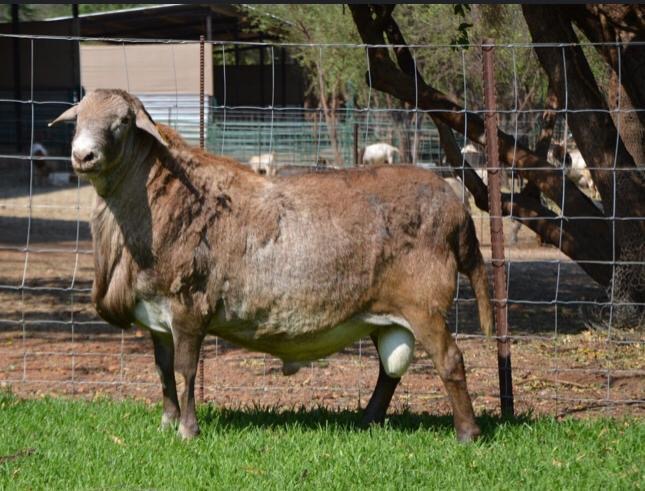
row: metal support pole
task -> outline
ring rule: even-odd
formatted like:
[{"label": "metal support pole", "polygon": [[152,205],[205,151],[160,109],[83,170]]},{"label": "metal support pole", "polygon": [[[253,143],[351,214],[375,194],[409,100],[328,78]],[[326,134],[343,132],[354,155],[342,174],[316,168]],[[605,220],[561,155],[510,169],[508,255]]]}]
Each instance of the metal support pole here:
[{"label": "metal support pole", "polygon": [[501,198],[501,170],[499,161],[494,66],[494,52],[493,41],[489,39],[484,41],[483,52],[483,72],[486,110],[485,119],[485,126],[488,184],[489,211],[491,238],[494,291],[494,308],[497,339],[501,410],[503,417],[513,416],[514,410],[511,363],[510,342],[508,338],[506,283],[503,228]]},{"label": "metal support pole", "polygon": [[[82,96],[80,88],[81,84],[80,79],[80,42],[78,41],[73,42],[71,47],[72,51],[72,77],[74,86],[73,95],[72,93],[73,102],[79,102]],[[79,9],[78,4],[72,4],[72,14],[73,18],[72,23],[72,34],[75,38],[80,36],[80,26]]]},{"label": "metal support pole", "polygon": [[204,150],[204,102],[205,98],[204,94],[205,64],[204,56],[205,48],[205,40],[203,34],[200,37],[200,73],[199,104],[199,140],[200,148]]},{"label": "metal support pole", "polygon": [[356,122],[353,127],[353,153],[354,167],[359,167],[360,163],[359,162],[359,149],[358,151],[359,145],[358,146],[359,130],[358,125]]},{"label": "metal support pole", "polygon": [[206,18],[206,39],[209,41],[213,40],[212,39],[212,15],[213,14],[209,13]]},{"label": "metal support pole", "polygon": [[[205,66],[204,54],[205,50],[204,41],[204,35],[200,35],[200,77],[199,100],[199,142],[201,150],[205,149],[204,129],[205,131],[204,108],[205,97],[204,94]],[[205,398],[204,393],[204,349],[202,344],[199,362],[199,385],[200,401],[204,402]]]},{"label": "metal support pole", "polygon": [[[259,83],[260,81],[260,106],[263,107],[265,106],[265,50],[263,44],[259,48],[259,72],[260,78]],[[260,38],[260,42],[264,42],[261,36]]]},{"label": "metal support pole", "polygon": [[[14,92],[13,96],[16,101],[22,100],[21,59],[22,55],[21,50],[21,40],[17,38],[13,38],[13,50]],[[15,101],[14,106],[15,130],[16,134],[15,141],[16,147],[15,147],[17,154],[22,151],[23,122],[22,119],[22,104]],[[12,34],[20,34],[20,21],[19,14],[20,8],[19,4],[11,4],[12,28]]]}]

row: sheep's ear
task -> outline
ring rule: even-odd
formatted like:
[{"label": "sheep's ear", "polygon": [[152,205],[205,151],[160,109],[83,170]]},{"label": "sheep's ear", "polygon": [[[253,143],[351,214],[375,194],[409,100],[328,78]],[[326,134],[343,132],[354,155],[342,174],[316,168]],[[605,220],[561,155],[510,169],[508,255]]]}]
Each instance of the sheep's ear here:
[{"label": "sheep's ear", "polygon": [[48,124],[48,128],[60,122],[65,121],[72,121],[76,119],[78,112],[78,105],[75,105],[65,111],[53,121]]},{"label": "sheep's ear", "polygon": [[140,108],[137,110],[136,121],[136,126],[140,129],[146,132],[152,136],[160,143],[164,146],[168,148],[168,144],[163,138],[158,131],[152,119],[148,113],[144,108]]}]

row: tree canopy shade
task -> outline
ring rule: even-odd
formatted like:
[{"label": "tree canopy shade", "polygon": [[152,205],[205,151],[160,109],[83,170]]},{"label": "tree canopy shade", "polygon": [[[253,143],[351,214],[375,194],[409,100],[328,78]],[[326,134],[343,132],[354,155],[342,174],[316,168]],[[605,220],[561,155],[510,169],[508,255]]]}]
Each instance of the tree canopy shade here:
[{"label": "tree canopy shade", "polygon": [[[396,103],[389,94],[371,90],[363,81],[367,61],[364,50],[350,45],[361,42],[349,9],[342,5],[256,5],[245,7],[253,28],[296,45],[289,48],[289,53],[303,68],[309,79],[309,97],[322,108],[329,131],[330,140],[334,147],[337,110],[350,102],[357,108],[375,107],[393,109]],[[422,5],[398,5],[399,20],[403,29],[408,32],[411,43],[444,45],[480,36],[483,31],[492,31],[510,42],[529,42],[519,6],[474,6],[470,9],[462,6],[432,4]],[[483,93],[477,72],[480,54],[477,50],[424,49],[415,51],[415,61],[420,74],[432,74],[436,86],[441,90],[464,98],[464,74],[472,84],[467,89],[469,99],[476,109]],[[537,98],[541,98],[546,78],[542,76],[535,77],[538,60],[529,49],[515,54],[509,49],[498,55],[504,74],[499,80],[502,95],[513,94],[512,86],[516,86],[520,108]],[[399,140],[402,161],[412,161],[416,155],[413,150],[417,144],[409,140],[412,128],[418,121],[413,113],[391,111]],[[519,80],[513,80],[513,64],[522,75]],[[342,47],[312,45],[342,43]],[[505,97],[505,103],[510,104],[513,97]],[[412,108],[409,103],[403,102],[407,110]],[[463,63],[454,61],[463,57]]]},{"label": "tree canopy shade", "polygon": [[[620,42],[614,45],[599,46],[598,50],[616,76],[614,94],[627,93],[633,105],[640,102],[645,47],[637,42],[642,38],[643,8],[639,6],[624,6],[620,9],[600,6],[554,6],[524,5],[522,9],[538,60],[549,82],[549,101],[552,109],[567,109],[568,122],[575,140],[598,186],[602,198],[603,212],[568,179],[545,159],[543,140],[537,150],[519,144],[510,134],[498,130],[500,158],[504,165],[513,166],[529,183],[518,196],[503,196],[503,210],[539,234],[545,242],[555,245],[577,262],[598,282],[608,287],[614,324],[629,325],[642,324],[645,298],[645,182],[642,168],[635,165],[635,157],[624,142],[625,135],[642,134],[642,117],[632,118],[617,127],[609,110],[618,107],[600,89],[574,26],[579,26],[604,41]],[[418,71],[401,29],[393,16],[394,5],[350,5],[353,19],[363,42],[372,45],[400,45],[395,49],[369,47],[370,68],[369,81],[374,88],[430,111],[440,131],[444,148],[452,166],[462,167],[462,160],[456,151],[452,130],[463,134],[473,142],[484,144],[484,124],[478,114],[465,111],[458,99],[439,90]],[[485,186],[474,172],[466,172],[465,182],[480,208],[486,209]],[[561,214],[554,213],[541,204],[540,193],[561,205]],[[621,59],[630,54],[629,69],[622,70]],[[642,141],[631,145],[636,154],[642,146]],[[545,43],[568,43],[561,46],[549,46]]]}]

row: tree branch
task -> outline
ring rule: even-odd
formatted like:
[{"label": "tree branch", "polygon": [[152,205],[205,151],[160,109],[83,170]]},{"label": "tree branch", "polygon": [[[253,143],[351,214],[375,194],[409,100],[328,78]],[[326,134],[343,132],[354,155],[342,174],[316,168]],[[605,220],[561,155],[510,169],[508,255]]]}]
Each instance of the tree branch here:
[{"label": "tree branch", "polygon": [[[526,187],[520,194],[502,193],[502,216],[511,216],[536,233],[546,242],[559,248],[566,255],[573,258],[581,258],[587,256],[586,244],[581,244],[568,222],[541,204],[539,197],[539,192],[536,196],[532,187]],[[447,160],[452,167],[461,171],[457,175],[462,178],[464,183],[473,196],[477,207],[484,211],[489,212],[488,191],[487,187],[461,154],[459,148],[450,128],[439,122],[437,127]],[[593,278],[601,284],[608,284],[611,277],[611,268],[607,265],[592,264],[583,262],[579,265]]]},{"label": "tree branch", "polygon": [[542,126],[538,140],[535,147],[535,152],[541,159],[546,159],[552,139],[557,116],[557,110],[560,106],[557,95],[552,85],[549,83],[546,100],[545,102],[546,108],[543,114],[542,121]]},{"label": "tree branch", "polygon": [[[418,94],[415,90],[415,77],[409,74],[409,66],[412,59],[411,55],[405,47],[395,49],[395,54],[408,72],[398,70],[390,58],[387,49],[382,47],[370,47],[369,52],[372,86],[377,89],[389,93],[402,100],[413,104],[417,102],[422,109],[433,110],[432,116],[435,121],[439,120],[458,132],[466,135],[471,141],[484,145],[485,141],[484,122],[478,114],[465,111],[458,103],[426,83],[417,75]],[[553,200],[559,203],[564,195],[566,214],[573,217],[601,217],[602,215],[589,198],[567,179],[563,179],[562,173],[554,169],[547,161],[540,158],[523,145],[516,145],[514,138],[505,132],[498,131],[501,162],[511,166],[515,165],[520,175],[528,180],[535,182],[539,189]],[[349,5],[361,37],[366,44],[385,45],[383,32],[376,27],[385,21],[378,19],[373,21],[369,5]],[[394,43],[401,31],[390,16],[386,29],[390,42]],[[598,222],[599,227],[606,229],[602,222]]]},{"label": "tree branch", "polygon": [[[645,28],[643,24],[645,16],[642,12],[642,6],[634,5],[568,5],[560,7],[581,30],[590,41],[596,43],[613,43],[619,40],[626,44],[624,47],[596,44],[595,48],[611,68],[615,74],[622,73],[621,84],[636,108],[645,108],[645,87],[642,82],[645,76],[645,47],[632,42],[645,40]],[[638,112],[637,116],[640,120],[641,124],[645,126],[645,114]],[[641,20],[638,14],[639,7],[641,11]]]},{"label": "tree branch", "polygon": [[[609,227],[589,198],[559,172],[552,168],[549,163],[521,145],[516,145],[514,138],[499,130],[500,159],[508,165],[516,164],[522,176],[536,185],[538,189],[557,202],[561,202],[563,195],[565,200],[562,212],[569,218],[566,222],[536,203],[536,197],[529,194],[521,195],[512,201],[507,198],[504,206],[507,212],[534,223],[530,226],[547,241],[561,246],[562,250],[575,260],[607,261],[610,257]],[[396,23],[381,6],[373,7],[377,19],[372,18],[372,9],[366,5],[350,5],[350,9],[363,42],[372,45],[385,45],[383,30],[387,33],[389,42],[401,46],[394,49],[400,69],[393,63],[385,47],[368,47],[372,86],[405,101],[418,104],[422,109],[433,110],[431,116],[439,128],[441,123],[465,135],[474,142],[484,144],[484,124],[478,114],[467,112],[448,96],[428,85],[414,68],[414,60]],[[466,185],[476,198],[477,206],[487,210],[487,200],[482,200],[477,177],[472,168],[466,175]],[[604,265],[583,263],[588,273],[599,282],[606,285],[609,280],[608,268]],[[561,225],[563,240],[560,245],[560,229]],[[543,167],[538,171],[530,168]]]},{"label": "tree branch", "polygon": [[[585,161],[602,196],[604,209],[623,217],[641,217],[645,215],[644,187],[632,157],[619,137],[618,132],[608,111],[608,106],[597,85],[590,67],[580,46],[575,44],[579,42],[571,24],[564,13],[556,6],[523,5],[522,9],[534,43],[573,43],[560,49],[541,47],[535,47],[536,54],[560,100],[568,100],[569,106],[578,110],[568,114],[568,122],[576,142]],[[621,199],[616,202],[615,210],[613,197],[618,178],[621,182]],[[614,166],[628,169],[617,176],[613,170]],[[625,225],[618,223],[619,228]]]}]

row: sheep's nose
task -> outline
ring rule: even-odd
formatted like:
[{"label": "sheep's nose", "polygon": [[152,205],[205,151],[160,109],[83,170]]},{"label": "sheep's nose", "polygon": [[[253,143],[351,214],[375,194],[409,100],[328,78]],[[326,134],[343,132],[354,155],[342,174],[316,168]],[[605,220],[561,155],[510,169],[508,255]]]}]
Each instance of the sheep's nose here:
[{"label": "sheep's nose", "polygon": [[74,150],[72,153],[75,160],[79,162],[86,163],[92,162],[96,157],[95,151],[89,150],[84,149],[82,150]]}]

